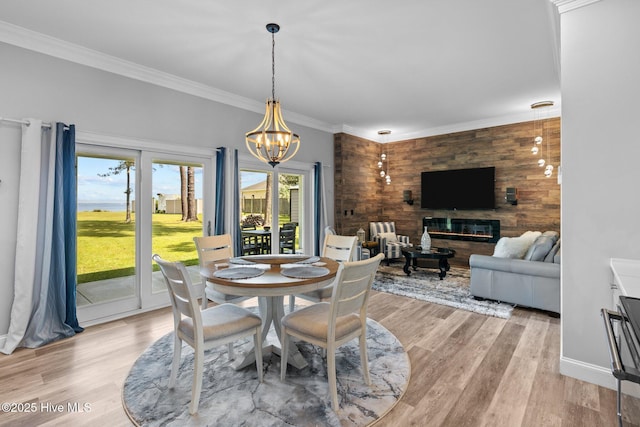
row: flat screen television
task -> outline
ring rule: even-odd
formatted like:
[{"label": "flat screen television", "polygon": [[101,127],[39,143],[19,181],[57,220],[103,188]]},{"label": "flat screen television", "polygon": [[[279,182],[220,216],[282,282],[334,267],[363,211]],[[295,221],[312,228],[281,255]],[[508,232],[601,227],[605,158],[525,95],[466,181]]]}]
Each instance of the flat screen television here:
[{"label": "flat screen television", "polygon": [[495,209],[495,167],[485,167],[481,168],[461,169],[422,172],[421,179],[421,208],[438,209]]}]

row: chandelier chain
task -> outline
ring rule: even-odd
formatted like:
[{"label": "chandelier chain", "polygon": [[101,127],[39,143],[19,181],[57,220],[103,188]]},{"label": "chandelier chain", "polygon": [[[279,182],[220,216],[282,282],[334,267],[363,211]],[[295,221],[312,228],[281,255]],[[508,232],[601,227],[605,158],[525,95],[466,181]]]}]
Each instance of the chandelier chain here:
[{"label": "chandelier chain", "polygon": [[275,101],[275,33],[272,33],[272,100]]}]

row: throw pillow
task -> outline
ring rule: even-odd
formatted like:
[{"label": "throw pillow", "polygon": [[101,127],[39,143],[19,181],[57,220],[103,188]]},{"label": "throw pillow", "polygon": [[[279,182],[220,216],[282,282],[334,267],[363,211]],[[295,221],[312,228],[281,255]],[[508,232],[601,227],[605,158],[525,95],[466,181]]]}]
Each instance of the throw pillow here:
[{"label": "throw pillow", "polygon": [[398,240],[396,233],[392,232],[387,232],[385,233],[379,233],[378,236],[380,240],[385,239],[387,243],[393,242],[397,242]]},{"label": "throw pillow", "polygon": [[493,256],[504,258],[515,258],[522,259],[532,244],[542,233],[538,231],[535,232],[531,231],[527,231],[518,237],[504,237],[499,240],[495,247]]},{"label": "throw pillow", "polygon": [[555,243],[559,238],[559,233],[555,231],[544,231],[546,232],[542,233],[542,236],[546,236],[550,237],[553,241],[555,245]]},{"label": "throw pillow", "polygon": [[556,254],[558,254],[558,261],[559,259],[560,240],[558,240],[546,256],[544,260],[546,262],[553,263],[555,262],[554,257],[555,259]]},{"label": "throw pillow", "polygon": [[552,248],[555,242],[554,238],[548,235],[543,234],[536,239],[534,243],[530,246],[526,254],[523,259],[531,261],[543,261],[545,257],[549,252]]}]

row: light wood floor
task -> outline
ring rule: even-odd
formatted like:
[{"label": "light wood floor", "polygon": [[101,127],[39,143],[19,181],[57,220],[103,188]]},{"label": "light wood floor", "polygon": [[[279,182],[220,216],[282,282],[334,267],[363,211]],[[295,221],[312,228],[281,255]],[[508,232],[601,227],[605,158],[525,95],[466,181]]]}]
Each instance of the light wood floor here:
[{"label": "light wood floor", "polygon": [[[562,376],[558,373],[560,321],[537,311],[517,309],[508,321],[387,294],[376,293],[370,299],[369,314],[397,336],[407,350],[411,359],[412,375],[407,393],[393,410],[375,426],[616,426],[615,391]],[[36,404],[36,413],[0,413],[0,425],[92,425],[131,426],[121,404],[122,384],[132,364],[145,348],[172,329],[171,313],[168,308],[88,328],[80,335],[34,350],[22,348],[10,356],[0,356],[0,401]],[[640,403],[638,399],[624,398],[625,426],[640,426]],[[68,403],[90,404],[91,412],[71,413],[66,409]],[[61,413],[54,411],[59,403],[65,408]],[[598,332],[594,338],[604,340]]]}]

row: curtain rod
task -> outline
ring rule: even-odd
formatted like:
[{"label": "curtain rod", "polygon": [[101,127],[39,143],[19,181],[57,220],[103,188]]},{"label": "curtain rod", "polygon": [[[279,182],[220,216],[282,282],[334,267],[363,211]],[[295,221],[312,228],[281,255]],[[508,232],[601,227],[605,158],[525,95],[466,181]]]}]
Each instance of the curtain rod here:
[{"label": "curtain rod", "polygon": [[[28,126],[30,126],[31,122],[27,120],[15,119],[4,117],[0,117],[0,121],[4,121],[13,123],[24,124]],[[41,126],[45,128],[51,128],[51,124],[43,122]]]}]

